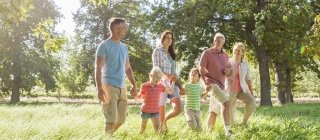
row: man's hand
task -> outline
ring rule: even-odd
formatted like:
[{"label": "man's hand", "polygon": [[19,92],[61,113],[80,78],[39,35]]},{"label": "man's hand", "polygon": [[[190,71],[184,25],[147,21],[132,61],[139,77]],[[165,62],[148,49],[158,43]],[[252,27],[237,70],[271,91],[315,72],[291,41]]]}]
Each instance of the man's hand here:
[{"label": "man's hand", "polygon": [[230,67],[226,68],[226,70],[224,72],[224,73],[226,76],[230,76],[231,74],[231,68]]},{"label": "man's hand", "polygon": [[137,92],[137,88],[138,87],[134,86],[130,89],[130,95],[133,97],[137,96],[138,90]]},{"label": "man's hand", "polygon": [[106,104],[107,97],[105,92],[101,89],[98,89],[98,98],[100,103],[105,104]]},{"label": "man's hand", "polygon": [[206,92],[209,92],[211,89],[212,88],[210,84],[209,84],[207,85],[206,86]]}]

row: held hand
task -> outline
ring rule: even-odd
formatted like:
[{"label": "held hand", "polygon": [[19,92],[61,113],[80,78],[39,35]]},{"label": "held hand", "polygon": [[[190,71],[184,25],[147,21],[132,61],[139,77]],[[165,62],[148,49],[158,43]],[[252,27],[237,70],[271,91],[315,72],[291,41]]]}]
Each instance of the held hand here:
[{"label": "held hand", "polygon": [[208,85],[206,85],[206,92],[209,92],[211,89],[212,88],[210,84]]},{"label": "held hand", "polygon": [[133,86],[130,90],[130,95],[133,97],[137,96],[137,92],[138,94],[136,86]]},{"label": "held hand", "polygon": [[230,76],[231,74],[231,68],[227,67],[229,68],[226,68],[226,70],[224,72],[226,76]]},{"label": "held hand", "polygon": [[175,82],[177,81],[177,77],[175,75],[171,75],[170,77],[170,81]]},{"label": "held hand", "polygon": [[100,103],[105,104],[106,100],[107,96],[106,98],[106,94],[102,89],[98,89],[98,98]]},{"label": "held hand", "polygon": [[186,93],[185,88],[181,88],[179,89],[180,91],[180,95],[186,95]]},{"label": "held hand", "polygon": [[141,98],[141,96],[139,95],[137,95],[135,96],[134,97],[135,100],[140,100]]}]

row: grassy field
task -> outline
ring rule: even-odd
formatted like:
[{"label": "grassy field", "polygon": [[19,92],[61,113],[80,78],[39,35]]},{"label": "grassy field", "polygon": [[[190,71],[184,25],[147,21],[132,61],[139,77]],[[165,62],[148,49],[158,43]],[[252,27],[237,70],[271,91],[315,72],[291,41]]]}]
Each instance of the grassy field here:
[{"label": "grassy field", "polygon": [[[91,104],[43,103],[21,103],[17,105],[0,104],[0,139],[6,139],[10,140],[15,139],[91,139],[106,139],[103,132],[104,122],[104,118],[102,114],[100,106],[96,104]],[[250,124],[245,127],[238,125],[232,127],[234,134],[230,139],[245,139],[272,140],[276,139],[301,140],[307,139],[314,140],[320,140],[320,104],[288,104],[290,105],[271,107],[259,107],[251,120]],[[225,139],[221,118],[219,117],[215,129],[211,134],[204,131],[197,133],[188,129],[183,115],[176,117],[168,122],[169,132],[165,135],[160,137],[154,133],[150,120],[144,135],[138,135],[140,120],[138,106],[130,106],[128,118],[126,122],[115,134],[115,139],[141,140],[142,139],[173,139],[194,140]],[[202,105],[202,116],[203,128],[206,128],[207,109],[208,105]],[[239,118],[243,115],[243,107],[238,110]]]}]

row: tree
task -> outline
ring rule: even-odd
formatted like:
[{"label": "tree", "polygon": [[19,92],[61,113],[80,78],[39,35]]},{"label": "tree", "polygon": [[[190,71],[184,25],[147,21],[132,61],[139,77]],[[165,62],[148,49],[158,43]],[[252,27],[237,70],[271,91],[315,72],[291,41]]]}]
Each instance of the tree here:
[{"label": "tree", "polygon": [[[152,67],[151,62],[151,58],[152,50],[148,43],[148,37],[139,26],[144,24],[143,18],[140,18],[141,9],[140,9],[138,1],[130,0],[114,1],[108,0],[106,4],[99,2],[93,2],[82,0],[81,3],[81,8],[74,14],[74,18],[76,22],[77,26],[76,31],[79,35],[79,39],[77,39],[77,43],[82,53],[86,52],[86,58],[91,62],[87,62],[92,66],[85,68],[87,72],[86,72],[84,76],[93,78],[94,71],[93,66],[95,58],[95,52],[96,48],[101,41],[107,39],[110,34],[108,30],[108,19],[114,16],[121,17],[125,17],[128,23],[127,32],[126,36],[122,41],[128,46],[129,52],[129,56],[132,67],[138,84],[148,79],[148,73]],[[94,79],[90,79],[92,83]]]},{"label": "tree", "polygon": [[[59,50],[66,40],[65,38],[54,32],[54,26],[61,16],[58,12],[56,7],[52,1],[45,0],[33,0],[31,3],[32,7],[24,20],[14,23],[10,21],[7,27],[3,27],[0,32],[2,33],[1,40],[5,40],[3,44],[4,50],[1,54],[2,60],[2,64],[1,71],[5,72],[1,75],[2,85],[6,88],[1,88],[12,92],[10,103],[16,103],[20,101],[20,91],[30,91],[32,87],[36,85],[36,81],[42,81],[45,85],[47,90],[53,90],[55,86],[54,72],[57,68],[57,62],[53,60],[52,53]],[[8,3],[12,2],[7,1]]]},{"label": "tree", "polygon": [[[276,64],[285,63],[289,65],[294,62],[289,59],[282,62],[277,59],[286,56],[294,57],[298,56],[302,60],[306,62],[301,67],[311,65],[315,68],[310,55],[301,56],[298,52],[292,53],[289,51],[295,51],[295,46],[304,43],[304,37],[308,32],[311,25],[310,21],[313,19],[314,15],[311,9],[312,2],[317,7],[319,7],[315,1],[298,1],[288,0],[284,1],[268,0],[251,0],[253,1],[237,0],[227,1],[215,0],[183,1],[178,0],[174,1],[170,1],[155,3],[151,7],[153,12],[149,16],[149,21],[152,28],[151,32],[155,33],[165,29],[169,29],[173,30],[177,37],[178,58],[187,63],[187,66],[183,68],[182,74],[187,78],[187,70],[194,66],[200,54],[205,48],[210,46],[214,32],[221,32],[226,35],[226,49],[229,50],[233,43],[239,41],[245,42],[248,45],[246,53],[256,58],[251,57],[258,61],[261,90],[261,100],[260,105],[272,106],[271,97],[271,90],[270,74],[269,70],[273,68]],[[301,65],[295,65],[289,68],[283,68],[288,76],[282,79],[289,82],[293,81],[291,75],[296,74],[292,71]],[[290,94],[292,83],[286,83],[286,93]],[[281,56],[273,52],[282,52]],[[303,20],[299,19],[303,15]],[[274,49],[279,50],[281,51],[274,51]]]},{"label": "tree", "polygon": [[300,72],[302,68],[316,69],[318,68],[312,68],[317,65],[313,60],[313,54],[300,51],[302,45],[305,41],[304,37],[305,38],[310,30],[315,15],[309,2],[305,1],[295,1],[289,0],[285,1],[270,1],[262,14],[257,17],[262,20],[258,23],[259,25],[257,31],[260,35],[260,41],[268,47],[268,54],[270,57],[270,64],[274,66],[276,70],[277,79],[278,97],[279,101],[283,104],[289,102],[293,102],[292,87],[294,80],[294,75]]},{"label": "tree", "polygon": [[7,40],[5,40],[7,36],[6,31],[7,30],[11,30],[12,28],[11,24],[18,22],[25,21],[32,6],[31,7],[31,2],[30,0],[22,1],[16,0],[12,0],[10,1],[0,1],[0,37],[2,40],[0,43],[0,48],[1,52],[0,53],[0,58],[2,59],[0,62],[0,90],[0,96],[5,96],[9,94],[10,90],[9,84],[7,82],[9,78],[10,80],[10,74],[4,69],[6,64],[7,66],[8,64],[7,58],[8,56]]},{"label": "tree", "polygon": [[93,66],[92,61],[87,57],[92,53],[84,48],[79,49],[79,48],[76,41],[78,40],[78,35],[67,44],[65,48],[61,50],[60,58],[60,62],[64,61],[64,63],[60,63],[60,69],[57,76],[57,79],[59,87],[62,88],[71,93],[71,96],[74,97],[76,93],[80,93],[83,92],[90,82],[93,82],[89,79],[93,79],[87,75],[91,75],[91,70],[90,72],[88,68],[92,67]]},{"label": "tree", "polygon": [[174,31],[179,41],[177,44],[178,50],[178,54],[182,60],[187,60],[187,68],[192,67],[195,61],[203,50],[211,44],[213,36],[215,32],[221,32],[225,34],[227,38],[227,48],[231,46],[230,44],[240,40],[245,40],[249,46],[249,49],[253,49],[255,51],[256,57],[259,63],[259,67],[261,88],[261,105],[272,105],[270,93],[270,87],[269,58],[267,51],[267,46],[258,40],[260,36],[257,33],[256,27],[259,20],[256,16],[260,14],[268,3],[262,0],[252,1],[244,1],[240,0],[229,1],[213,0],[207,1],[203,0],[199,1],[176,1],[170,1],[162,3],[162,2],[154,4],[150,20],[154,24],[151,24],[154,30],[168,28]]}]

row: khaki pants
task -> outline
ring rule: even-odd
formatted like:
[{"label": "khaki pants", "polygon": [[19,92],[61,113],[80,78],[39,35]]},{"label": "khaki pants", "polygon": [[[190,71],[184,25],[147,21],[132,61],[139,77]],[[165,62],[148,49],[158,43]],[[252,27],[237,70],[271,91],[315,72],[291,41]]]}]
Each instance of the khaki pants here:
[{"label": "khaki pants", "polygon": [[221,89],[219,85],[215,84],[211,84],[212,89],[211,90],[211,94],[214,100],[216,100],[218,103],[223,104],[227,101],[229,100],[228,93],[227,95],[226,91]]},{"label": "khaki pants", "polygon": [[229,112],[230,110],[229,114],[230,118],[229,117],[230,123],[231,123],[235,121],[236,103],[237,99],[241,100],[245,105],[244,113],[247,114],[251,114],[255,111],[256,105],[255,97],[252,94],[248,93],[243,93],[242,91],[238,93],[229,92]]},{"label": "khaki pants", "polygon": [[103,84],[103,89],[106,94],[107,100],[106,98],[106,103],[102,106],[102,110],[106,120],[106,123],[116,123],[120,124],[124,123],[127,116],[127,93],[126,88],[120,88],[107,84]]},{"label": "khaki pants", "polygon": [[186,111],[185,109],[185,114],[188,125],[190,128],[198,130],[201,130],[201,124],[202,126],[201,122],[200,117],[201,119],[201,115],[200,111],[190,110],[192,109],[187,109]]}]

